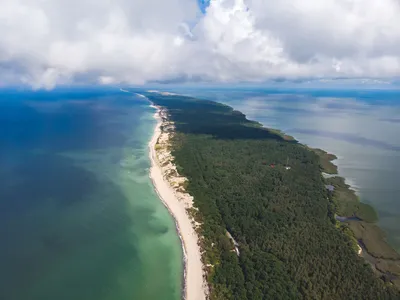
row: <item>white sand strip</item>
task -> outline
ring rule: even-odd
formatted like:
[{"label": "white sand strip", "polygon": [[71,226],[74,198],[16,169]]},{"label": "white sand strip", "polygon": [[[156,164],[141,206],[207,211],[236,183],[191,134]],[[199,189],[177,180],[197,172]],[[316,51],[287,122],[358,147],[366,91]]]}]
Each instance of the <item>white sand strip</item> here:
[{"label": "white sand strip", "polygon": [[204,274],[200,248],[198,245],[198,236],[193,227],[191,219],[186,210],[188,207],[188,201],[182,200],[182,194],[175,189],[171,185],[164,176],[167,167],[161,167],[155,147],[162,133],[160,127],[162,123],[162,119],[160,115],[160,111],[156,106],[157,112],[154,117],[158,120],[155,128],[154,133],[149,145],[151,163],[150,176],[156,191],[160,198],[175,220],[177,229],[181,239],[184,252],[185,267],[184,286],[184,298],[187,300],[205,300],[207,297],[207,285],[204,278]]}]

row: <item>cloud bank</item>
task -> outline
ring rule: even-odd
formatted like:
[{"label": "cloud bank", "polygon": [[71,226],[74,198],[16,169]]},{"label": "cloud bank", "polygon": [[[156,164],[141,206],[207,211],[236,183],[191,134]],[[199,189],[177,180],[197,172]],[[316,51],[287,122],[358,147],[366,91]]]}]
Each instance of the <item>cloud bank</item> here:
[{"label": "cloud bank", "polygon": [[0,0],[0,85],[17,84],[27,84],[37,88],[51,88],[58,84],[81,82],[108,84],[122,83],[131,84],[141,84],[157,81],[210,81],[214,82],[263,81],[272,78],[348,77],[387,78],[400,76],[400,27],[397,20],[400,13],[400,2],[396,0],[282,0],[278,1],[266,0],[173,0],[166,1],[144,0]]}]

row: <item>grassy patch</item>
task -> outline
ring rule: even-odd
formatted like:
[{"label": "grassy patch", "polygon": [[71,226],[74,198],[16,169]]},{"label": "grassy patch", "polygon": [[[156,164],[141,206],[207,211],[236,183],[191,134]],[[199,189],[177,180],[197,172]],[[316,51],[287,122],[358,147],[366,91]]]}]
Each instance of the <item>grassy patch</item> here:
[{"label": "grassy patch", "polygon": [[338,158],[336,156],[325,151],[321,149],[313,148],[308,148],[317,154],[319,156],[320,160],[321,167],[323,171],[324,172],[328,174],[338,174],[338,169],[336,165],[331,162],[336,159]]},{"label": "grassy patch", "polygon": [[360,202],[359,198],[356,194],[354,190],[351,189],[349,185],[347,185],[342,177],[332,177],[325,179],[326,183],[335,187],[333,195],[333,201],[335,202],[337,209],[337,214],[345,217],[356,216],[364,221],[372,223],[377,221],[378,219],[377,213],[373,207],[367,204]]}]

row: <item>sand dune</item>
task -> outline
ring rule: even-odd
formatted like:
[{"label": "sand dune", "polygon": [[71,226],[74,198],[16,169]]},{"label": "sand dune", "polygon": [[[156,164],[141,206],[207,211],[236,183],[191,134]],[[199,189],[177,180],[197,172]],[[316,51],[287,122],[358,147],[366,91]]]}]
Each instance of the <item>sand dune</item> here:
[{"label": "sand dune", "polygon": [[[178,174],[173,163],[173,158],[168,148],[170,136],[173,134],[173,124],[167,120],[166,111],[154,106],[157,110],[155,116],[157,123],[154,133],[149,145],[151,163],[150,176],[153,182],[155,188],[160,198],[175,220],[177,229],[181,239],[184,251],[185,267],[184,298],[187,300],[205,300],[207,297],[207,285],[204,276],[203,266],[201,258],[201,251],[198,244],[199,238],[194,228],[196,223],[192,219],[186,211],[193,206],[193,198],[183,190],[182,184],[186,179]],[[160,129],[162,124],[165,130]]]}]

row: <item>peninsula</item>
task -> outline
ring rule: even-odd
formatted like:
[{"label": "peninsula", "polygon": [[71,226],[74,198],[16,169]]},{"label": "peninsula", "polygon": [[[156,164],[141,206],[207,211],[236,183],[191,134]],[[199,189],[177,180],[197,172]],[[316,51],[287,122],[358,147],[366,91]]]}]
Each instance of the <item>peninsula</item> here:
[{"label": "peninsula", "polygon": [[[391,277],[376,277],[373,269],[361,256],[354,238],[339,225],[337,198],[327,186],[338,184],[323,177],[322,172],[332,166],[323,159],[324,155],[301,144],[278,131],[264,128],[259,123],[247,120],[244,114],[220,103],[167,93],[147,92],[143,94],[157,107],[160,120],[156,128],[150,147],[152,162],[151,176],[159,195],[174,217],[185,249],[185,299],[372,299],[400,299],[400,294]],[[362,208],[366,215],[372,216],[368,209]]]}]

